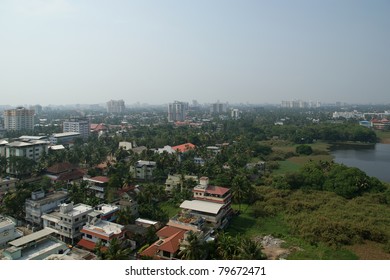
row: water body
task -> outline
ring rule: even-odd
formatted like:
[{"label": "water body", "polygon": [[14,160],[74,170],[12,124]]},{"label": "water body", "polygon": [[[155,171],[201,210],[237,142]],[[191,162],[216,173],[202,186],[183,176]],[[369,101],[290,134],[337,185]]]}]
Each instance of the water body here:
[{"label": "water body", "polygon": [[334,157],[334,161],[338,163],[342,163],[350,167],[356,167],[364,171],[367,175],[376,177],[381,180],[390,183],[390,144],[381,144],[377,143],[379,144],[365,146],[355,145],[336,145],[331,148],[331,153]]}]

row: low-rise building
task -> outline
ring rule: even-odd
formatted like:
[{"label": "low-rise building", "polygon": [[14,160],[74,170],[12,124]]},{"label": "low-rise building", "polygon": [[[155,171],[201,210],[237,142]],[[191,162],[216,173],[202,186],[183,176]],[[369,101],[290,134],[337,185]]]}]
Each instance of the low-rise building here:
[{"label": "low-rise building", "polygon": [[105,197],[105,190],[109,181],[109,178],[105,176],[97,176],[95,177],[83,177],[83,181],[86,181],[88,184],[87,188],[91,195],[95,195],[97,198],[104,199]]},{"label": "low-rise building", "polygon": [[14,190],[18,181],[20,181],[16,178],[8,177],[4,178],[0,178],[0,193],[1,193]]},{"label": "low-rise building", "polygon": [[176,227],[166,226],[160,230],[156,233],[159,239],[150,246],[140,253],[141,257],[147,257],[155,259],[166,260],[170,260],[179,258],[177,256],[180,249],[181,242],[184,240],[187,230],[181,229]]},{"label": "low-rise building", "polygon": [[68,198],[68,193],[64,191],[59,191],[47,194],[43,191],[36,191],[32,192],[31,199],[26,199],[25,205],[26,217],[26,221],[31,224],[35,226],[42,227],[43,225],[42,215],[51,212],[56,209],[59,205],[64,203]]},{"label": "low-rise building", "polygon": [[156,162],[152,161],[148,161],[140,160],[136,162],[135,165],[130,167],[130,171],[134,177],[135,178],[141,180],[149,180],[153,178],[153,173],[156,168]]},{"label": "low-rise building", "polygon": [[[165,191],[170,195],[175,188],[179,188],[184,184],[182,176],[178,174],[171,175],[169,174],[167,180],[166,178],[165,187]],[[184,178],[184,180],[190,180],[196,182],[198,181],[198,177],[197,176],[189,175],[185,175]]]},{"label": "low-rise building", "polygon": [[117,216],[117,214],[120,209],[118,206],[110,204],[106,204],[102,203],[104,204],[100,204],[94,207],[94,211],[100,213],[99,219],[103,220],[112,222],[116,220]]},{"label": "low-rise building", "polygon": [[12,218],[1,215],[0,216],[0,248],[2,248],[6,246],[7,242],[14,240],[23,236],[22,232],[16,228],[16,223]]},{"label": "low-rise building", "polygon": [[89,214],[88,219],[88,223],[81,229],[82,235],[82,239],[78,243],[78,245],[86,249],[91,251],[95,250],[97,243],[100,242],[102,246],[102,250],[106,250],[109,246],[111,241],[115,238],[119,239],[123,239],[124,235],[124,226],[119,224],[102,220],[98,217],[99,213],[95,211]]},{"label": "low-rise building", "polygon": [[11,247],[7,248],[3,252],[4,257],[9,260],[42,260],[49,256],[53,254],[62,254],[68,249],[67,245],[63,242],[50,235],[55,234],[55,230],[48,228],[46,228],[41,230],[25,236],[14,240],[10,242],[8,242]]},{"label": "low-rise building", "polygon": [[58,133],[52,134],[49,140],[52,145],[62,144],[64,145],[68,144],[73,143],[76,139],[81,138],[81,134],[77,132],[64,132],[62,133]]}]

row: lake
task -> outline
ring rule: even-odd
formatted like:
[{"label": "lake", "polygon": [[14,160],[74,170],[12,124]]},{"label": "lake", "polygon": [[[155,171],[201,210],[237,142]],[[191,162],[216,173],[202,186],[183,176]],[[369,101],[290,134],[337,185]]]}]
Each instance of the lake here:
[{"label": "lake", "polygon": [[334,161],[338,163],[342,163],[350,167],[356,167],[364,171],[367,175],[376,177],[381,180],[390,183],[390,144],[378,144],[372,145],[336,145],[331,148],[331,153],[334,157]]}]

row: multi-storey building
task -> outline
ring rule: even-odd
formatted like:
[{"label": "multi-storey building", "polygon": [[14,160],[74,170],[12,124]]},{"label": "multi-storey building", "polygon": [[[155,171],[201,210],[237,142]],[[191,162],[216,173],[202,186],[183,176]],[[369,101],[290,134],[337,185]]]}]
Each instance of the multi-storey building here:
[{"label": "multi-storey building", "polygon": [[51,193],[46,195],[44,191],[36,191],[32,192],[31,199],[26,199],[25,205],[26,217],[26,221],[31,224],[35,226],[42,227],[43,223],[42,219],[42,215],[51,212],[59,206],[59,205],[64,203],[68,198],[68,193],[64,191],[59,191]]},{"label": "multi-storey building", "polygon": [[75,239],[77,239],[81,236],[81,232],[82,227],[86,224],[88,219],[87,215],[94,210],[91,206],[80,203],[75,205],[72,202],[67,204],[65,203],[61,204],[58,209],[50,213],[42,215],[43,224],[44,228],[51,228],[56,230],[57,235],[59,235],[61,240],[64,241],[73,243]]},{"label": "multi-storey building", "polygon": [[107,102],[107,112],[110,113],[124,113],[125,111],[125,102],[122,100],[111,100]]},{"label": "multi-storey building", "polygon": [[210,113],[215,114],[219,114],[228,112],[227,111],[227,103],[222,103],[219,102],[211,104],[210,109]]},{"label": "multi-storey building", "polygon": [[16,222],[12,219],[8,217],[1,215],[0,216],[0,248],[2,248],[6,246],[7,242],[11,241],[24,235],[22,232],[16,228]]},{"label": "multi-storey building", "polygon": [[[5,158],[16,157],[23,157],[27,158],[36,162],[40,159],[43,154],[47,154],[48,150],[48,141],[36,140],[32,140],[28,141],[16,141],[9,143],[5,145]],[[19,174],[23,172],[11,163],[7,167],[7,173],[12,174]]]},{"label": "multi-storey building", "polygon": [[4,118],[4,126],[5,130],[17,130],[15,131],[24,130],[33,130],[34,126],[34,110],[29,110],[23,107],[17,107],[16,109],[6,110],[5,110],[3,114]]},{"label": "multi-storey building", "polygon": [[222,228],[226,226],[228,222],[228,220],[232,213],[231,202],[232,197],[230,189],[222,187],[209,185],[209,179],[206,177],[200,177],[200,184],[193,188],[193,196],[194,200],[186,200],[179,206],[186,211],[193,215],[204,218],[212,227],[218,228]]},{"label": "multi-storey building", "polygon": [[168,121],[170,122],[183,121],[187,118],[186,117],[188,111],[188,107],[189,107],[187,102],[182,102],[176,101],[173,103],[169,103],[168,106]]},{"label": "multi-storey building", "polygon": [[153,178],[153,172],[156,168],[156,162],[152,161],[146,161],[140,160],[136,162],[134,166],[130,166],[130,171],[134,177],[134,178],[142,180],[148,180]]},{"label": "multi-storey building", "polygon": [[71,119],[67,121],[64,121],[63,124],[63,132],[74,132],[79,133],[83,140],[87,140],[90,134],[90,123],[88,119]]},{"label": "multi-storey building", "polygon": [[109,178],[105,176],[98,176],[94,177],[83,177],[83,181],[86,181],[88,185],[87,187],[88,191],[91,195],[95,195],[97,198],[104,199],[105,197],[105,190],[109,181]]}]

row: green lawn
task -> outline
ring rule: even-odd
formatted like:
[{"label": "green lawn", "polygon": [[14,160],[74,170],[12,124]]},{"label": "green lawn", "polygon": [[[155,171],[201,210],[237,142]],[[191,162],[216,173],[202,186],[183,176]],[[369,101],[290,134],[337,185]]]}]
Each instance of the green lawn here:
[{"label": "green lawn", "polygon": [[160,206],[162,210],[167,212],[169,217],[173,217],[174,216],[180,212],[180,207],[173,205],[170,201],[160,202]]}]

